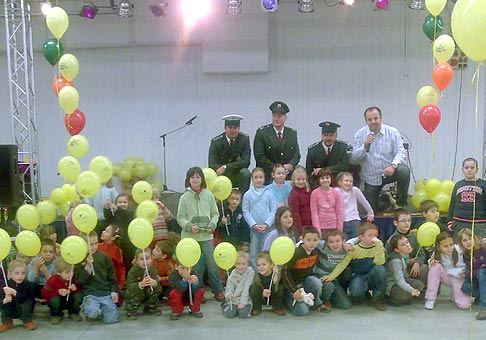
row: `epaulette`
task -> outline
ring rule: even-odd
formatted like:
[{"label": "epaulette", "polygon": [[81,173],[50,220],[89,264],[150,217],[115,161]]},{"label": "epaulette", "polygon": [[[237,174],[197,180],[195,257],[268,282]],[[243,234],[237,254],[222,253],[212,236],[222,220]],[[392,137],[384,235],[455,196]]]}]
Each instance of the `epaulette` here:
[{"label": "epaulette", "polygon": [[290,127],[285,126],[285,129],[289,129],[288,130],[296,132],[296,130]]},{"label": "epaulette", "polygon": [[216,141],[222,138],[223,138],[225,133],[223,133],[213,138],[211,141]]},{"label": "epaulette", "polygon": [[249,137],[249,135],[243,132],[240,132],[238,133],[244,136]]},{"label": "epaulette", "polygon": [[273,124],[268,124],[266,125],[260,126],[259,128],[260,130],[271,127],[272,125]]},{"label": "epaulette", "polygon": [[319,142],[316,142],[313,144],[309,146],[308,145],[308,149],[310,149],[320,144],[322,141],[317,141]]}]

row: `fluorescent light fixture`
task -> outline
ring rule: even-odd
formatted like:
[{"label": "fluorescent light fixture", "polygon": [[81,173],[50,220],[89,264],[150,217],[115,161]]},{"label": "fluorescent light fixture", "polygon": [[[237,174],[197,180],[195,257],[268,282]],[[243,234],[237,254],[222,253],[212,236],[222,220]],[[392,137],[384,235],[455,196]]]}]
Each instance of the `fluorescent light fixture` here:
[{"label": "fluorescent light fixture", "polygon": [[242,8],[242,0],[227,0],[227,13],[232,15],[236,15],[241,14]]},{"label": "fluorescent light fixture", "polygon": [[304,13],[309,13],[314,11],[314,1],[312,0],[298,0],[298,11]]},{"label": "fluorescent light fixture", "polygon": [[276,12],[278,8],[278,0],[261,0],[261,6],[263,11],[266,12]]},{"label": "fluorescent light fixture", "polygon": [[85,2],[82,7],[79,15],[82,17],[89,19],[93,19],[95,18],[98,11],[97,7],[91,2],[89,1],[90,2]]},{"label": "fluorescent light fixture", "polygon": [[166,15],[165,13],[165,9],[169,6],[168,5],[167,1],[163,0],[160,0],[148,6],[152,14],[156,17],[162,17]]},{"label": "fluorescent light fixture", "polygon": [[46,16],[52,8],[51,2],[47,0],[43,0],[41,3],[41,12]]},{"label": "fluorescent light fixture", "polygon": [[183,15],[185,23],[191,25],[195,24],[200,19],[208,15],[210,11],[211,5],[211,0],[181,0],[181,8]]},{"label": "fluorescent light fixture", "polygon": [[132,17],[133,13],[132,8],[132,3],[129,1],[131,0],[121,0],[118,5],[118,16],[121,18],[125,18]]},{"label": "fluorescent light fixture", "polygon": [[350,7],[354,6],[355,2],[355,0],[339,0],[339,3],[343,5],[343,6]]},{"label": "fluorescent light fixture", "polygon": [[423,10],[425,7],[425,0],[407,0],[407,6],[412,9],[415,10]]}]

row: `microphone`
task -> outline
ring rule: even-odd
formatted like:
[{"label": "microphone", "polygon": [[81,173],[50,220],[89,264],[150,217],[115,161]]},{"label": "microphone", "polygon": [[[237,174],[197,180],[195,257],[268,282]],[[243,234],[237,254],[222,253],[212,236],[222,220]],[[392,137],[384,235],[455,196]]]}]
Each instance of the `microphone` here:
[{"label": "microphone", "polygon": [[[371,144],[370,142],[369,144],[365,144],[365,148],[366,152],[369,152]],[[374,132],[371,131],[369,135],[367,136],[371,136],[370,135],[374,137]]]},{"label": "microphone", "polygon": [[191,125],[193,122],[197,117],[197,115],[193,117],[186,122],[185,125]]}]

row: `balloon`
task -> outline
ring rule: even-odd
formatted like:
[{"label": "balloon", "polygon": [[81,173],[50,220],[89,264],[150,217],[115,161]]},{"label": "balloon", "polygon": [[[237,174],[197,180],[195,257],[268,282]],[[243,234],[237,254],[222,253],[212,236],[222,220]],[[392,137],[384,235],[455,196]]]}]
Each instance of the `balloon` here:
[{"label": "balloon", "polygon": [[133,169],[135,167],[136,163],[135,158],[131,157],[127,157],[124,162],[124,163],[129,169]]},{"label": "balloon", "polygon": [[46,23],[50,31],[57,39],[61,39],[67,29],[69,25],[69,18],[66,12],[62,8],[58,7],[53,7],[46,16]]},{"label": "balloon", "polygon": [[455,43],[452,37],[446,34],[442,34],[434,41],[433,48],[433,53],[435,57],[439,63],[447,62],[452,56],[454,52],[455,48]]},{"label": "balloon", "polygon": [[131,169],[126,166],[122,166],[119,172],[119,177],[121,181],[129,181],[131,178]]},{"label": "balloon", "polygon": [[214,184],[212,191],[214,195],[218,200],[222,201],[228,198],[231,194],[232,189],[232,185],[231,181],[228,177],[224,176],[218,176],[215,181]]},{"label": "balloon", "polygon": [[426,36],[432,41],[433,41],[441,34],[443,27],[443,21],[441,17],[439,16],[427,15],[427,16],[424,21],[423,26],[423,30]]},{"label": "balloon", "polygon": [[98,175],[102,183],[106,183],[112,176],[113,172],[113,166],[111,162],[107,157],[101,156],[95,156],[91,161],[89,165],[89,169]]},{"label": "balloon", "polygon": [[145,163],[137,163],[135,167],[135,173],[136,177],[143,178],[147,177],[149,174],[149,168],[147,164]]},{"label": "balloon", "polygon": [[440,191],[445,194],[451,196],[455,185],[454,181],[449,180],[445,180],[441,182],[441,187]]},{"label": "balloon", "polygon": [[118,163],[114,163],[112,164],[113,168],[113,176],[118,176],[119,174],[119,172],[122,166],[122,164]]},{"label": "balloon", "polygon": [[44,58],[45,58],[50,65],[55,65],[59,60],[63,54],[64,52],[62,43],[56,39],[47,39],[44,44],[42,50]]},{"label": "balloon", "polygon": [[20,206],[16,214],[16,218],[18,222],[24,229],[33,230],[39,226],[40,222],[40,216],[39,212],[35,206],[29,204],[25,204]]},{"label": "balloon", "polygon": [[425,186],[425,190],[427,194],[430,199],[434,197],[440,192],[441,188],[441,183],[438,179],[434,178],[427,180]]},{"label": "balloon", "polygon": [[195,240],[191,238],[184,238],[177,244],[176,249],[176,255],[178,262],[187,267],[192,267],[197,264],[200,258],[201,254],[201,249],[199,243]]},{"label": "balloon", "polygon": [[425,5],[428,11],[434,16],[436,16],[440,14],[445,7],[447,0],[425,0]]},{"label": "balloon", "polygon": [[58,169],[60,176],[67,181],[69,181],[74,182],[81,172],[81,166],[78,160],[75,158],[71,156],[66,156],[62,158],[61,158],[59,162],[58,163]]},{"label": "balloon", "polygon": [[136,210],[136,217],[139,218],[144,218],[150,222],[151,223],[152,223],[157,219],[159,212],[159,208],[157,204],[153,201],[151,200],[145,200],[139,204]]},{"label": "balloon", "polygon": [[65,126],[70,135],[76,135],[82,131],[85,125],[86,121],[86,119],[83,112],[79,110],[75,110],[72,114],[67,114],[66,113],[64,123],[65,121]]},{"label": "balloon", "polygon": [[161,191],[163,191],[163,184],[159,181],[157,180],[153,180],[155,181],[151,181],[151,184],[154,188],[154,186],[156,187]]},{"label": "balloon", "polygon": [[66,114],[71,114],[76,110],[78,109],[79,103],[79,94],[75,87],[71,86],[65,86],[59,91],[58,96],[58,100],[61,107]]},{"label": "balloon", "polygon": [[428,199],[428,197],[424,186],[424,189],[422,190],[416,191],[413,195],[411,200],[412,204],[415,208],[420,210],[420,206],[422,202]]},{"label": "balloon", "polygon": [[147,248],[153,240],[153,234],[154,236],[153,228],[150,222],[143,218],[136,218],[131,221],[128,227],[128,235],[131,242],[134,245],[138,248],[143,249]]},{"label": "balloon", "polygon": [[54,203],[59,206],[63,203],[67,201],[66,198],[65,192],[60,188],[56,188],[52,190],[50,196],[50,200]]},{"label": "balloon", "polygon": [[148,182],[144,181],[138,181],[133,185],[132,190],[132,196],[136,203],[140,204],[144,201],[147,200],[151,200],[153,195],[153,191],[152,187]]},{"label": "balloon", "polygon": [[285,236],[278,237],[272,242],[270,250],[270,255],[272,260],[275,265],[281,265],[285,264],[292,259],[295,252],[295,245],[293,241],[289,237]]},{"label": "balloon", "polygon": [[432,222],[425,222],[418,228],[417,235],[417,239],[420,246],[425,247],[431,246],[435,244],[436,236],[440,233],[440,229],[438,225]]},{"label": "balloon", "polygon": [[76,191],[76,189],[74,185],[69,184],[65,184],[61,187],[64,192],[66,196],[66,201],[69,202],[79,201],[79,197]]},{"label": "balloon", "polygon": [[432,72],[432,78],[436,86],[439,90],[442,90],[446,88],[452,80],[453,78],[454,73],[453,69],[451,65],[447,63],[438,63],[434,68]]},{"label": "balloon", "polygon": [[72,214],[72,218],[73,222],[77,229],[84,233],[88,234],[97,226],[98,218],[96,212],[94,208],[88,204],[80,204],[75,207]]},{"label": "balloon", "polygon": [[214,249],[213,256],[216,263],[220,268],[227,271],[235,265],[237,260],[237,252],[235,247],[231,243],[227,242],[220,242]]},{"label": "balloon", "polygon": [[0,261],[2,261],[7,257],[10,252],[11,248],[11,240],[9,235],[5,230],[0,228]]},{"label": "balloon", "polygon": [[53,91],[56,96],[58,96],[59,91],[64,87],[67,86],[73,86],[73,83],[68,81],[64,78],[61,76],[56,76],[53,78],[52,87]]},{"label": "balloon", "polygon": [[442,192],[439,192],[433,199],[439,206],[439,211],[442,212],[447,212],[449,208],[450,202],[451,197],[448,195]]},{"label": "balloon", "polygon": [[71,208],[71,204],[70,202],[66,202],[62,204],[60,208],[62,214],[65,218],[67,216]]},{"label": "balloon", "polygon": [[36,256],[40,252],[41,248],[41,242],[37,234],[32,231],[28,230],[24,230],[17,235],[16,239],[15,244],[18,250],[23,254],[27,256]]},{"label": "balloon", "polygon": [[426,181],[423,179],[416,181],[414,185],[414,188],[415,192],[422,190],[425,190],[425,185]]},{"label": "balloon", "polygon": [[68,142],[67,147],[68,153],[72,156],[76,158],[80,158],[86,155],[89,151],[89,143],[85,136],[79,135],[75,135],[70,138]]},{"label": "balloon", "polygon": [[387,0],[376,0],[375,3],[376,8],[380,9],[381,10],[387,9],[389,5],[389,1]]},{"label": "balloon", "polygon": [[81,262],[85,259],[88,254],[88,245],[85,240],[78,236],[69,236],[62,241],[61,246],[61,255],[64,260],[68,263],[73,265]]},{"label": "balloon", "polygon": [[429,133],[432,133],[437,127],[440,122],[441,118],[441,113],[438,107],[434,105],[430,104],[425,106],[420,110],[419,115],[419,119],[420,123],[425,130]]},{"label": "balloon", "polygon": [[458,0],[455,5],[451,17],[451,26],[452,34],[459,48],[470,58],[476,61],[486,60],[486,1],[468,0]]},{"label": "balloon", "polygon": [[150,177],[155,176],[158,172],[158,168],[156,164],[152,162],[147,164],[148,168],[148,176]]},{"label": "balloon", "polygon": [[76,180],[75,184],[78,192],[80,196],[89,198],[96,195],[100,189],[101,182],[98,175],[91,171],[85,171],[80,174]]},{"label": "balloon", "polygon": [[424,86],[417,92],[416,101],[417,99],[417,104],[420,109],[426,105],[431,104],[436,105],[438,101],[439,97],[437,90],[430,86]]},{"label": "balloon", "polygon": [[59,67],[61,75],[68,81],[72,81],[77,75],[79,71],[79,63],[77,59],[74,55],[70,54],[65,54],[60,58],[59,63]]},{"label": "balloon", "polygon": [[210,168],[203,168],[202,170],[205,177],[207,188],[207,189],[211,191],[213,190],[215,181],[218,176],[214,170]]}]

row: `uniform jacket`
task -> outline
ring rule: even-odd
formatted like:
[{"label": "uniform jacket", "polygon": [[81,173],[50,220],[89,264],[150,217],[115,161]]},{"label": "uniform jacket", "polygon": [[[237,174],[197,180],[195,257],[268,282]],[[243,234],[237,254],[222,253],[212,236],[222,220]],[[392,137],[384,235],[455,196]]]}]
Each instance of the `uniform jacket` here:
[{"label": "uniform jacket", "polygon": [[223,165],[226,165],[226,171],[230,174],[236,174],[243,168],[248,168],[250,161],[250,156],[251,152],[249,136],[246,134],[240,132],[230,147],[225,131],[211,140],[208,156],[209,167],[216,170]]},{"label": "uniform jacket", "polygon": [[311,175],[314,168],[329,168],[333,172],[334,176],[343,171],[350,171],[349,158],[347,152],[347,143],[337,140],[332,147],[330,157],[328,157],[327,152],[323,145],[322,141],[319,141],[309,146],[306,161],[306,168],[310,184],[314,188],[318,186],[318,178]]}]

